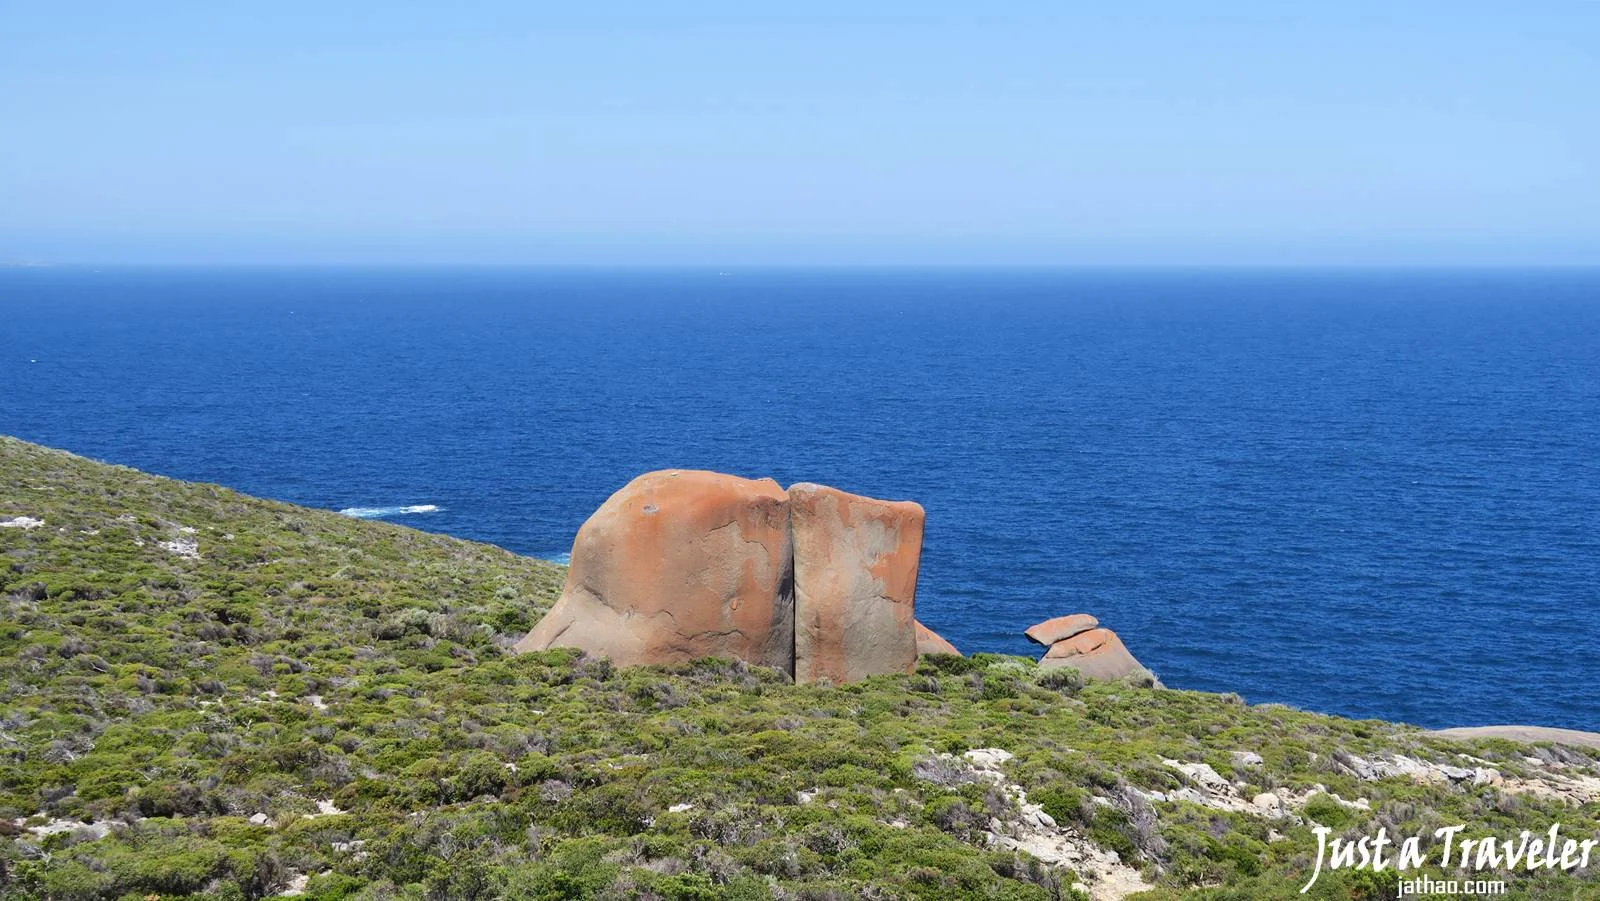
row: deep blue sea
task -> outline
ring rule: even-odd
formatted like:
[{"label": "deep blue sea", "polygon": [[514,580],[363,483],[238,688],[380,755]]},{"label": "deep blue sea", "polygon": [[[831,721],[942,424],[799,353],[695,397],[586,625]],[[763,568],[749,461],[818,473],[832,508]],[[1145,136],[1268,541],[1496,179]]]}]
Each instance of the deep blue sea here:
[{"label": "deep blue sea", "polygon": [[326,509],[437,507],[390,520],[552,558],[567,551],[576,528],[608,494],[644,470],[692,466],[920,501],[929,512],[918,616],[964,649],[1030,653],[1020,630],[1049,615],[1092,611],[1171,687],[1240,692],[1246,699],[1437,726],[1513,722],[1600,729],[1600,271],[1028,270],[158,270],[55,268],[0,270],[0,432],[159,473]]}]

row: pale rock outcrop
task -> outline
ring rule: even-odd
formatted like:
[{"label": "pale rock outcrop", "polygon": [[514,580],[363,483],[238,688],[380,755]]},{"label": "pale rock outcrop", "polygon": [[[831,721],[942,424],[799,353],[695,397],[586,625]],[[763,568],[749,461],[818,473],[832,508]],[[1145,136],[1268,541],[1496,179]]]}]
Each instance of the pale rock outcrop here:
[{"label": "pale rock outcrop", "polygon": [[1509,776],[1479,759],[1460,755],[1470,766],[1457,766],[1398,754],[1381,757],[1362,758],[1352,754],[1340,754],[1335,756],[1335,765],[1364,782],[1388,778],[1405,778],[1417,783],[1448,786],[1462,790],[1490,787],[1509,795],[1525,794],[1577,805],[1591,804],[1600,801],[1600,775],[1596,775],[1592,766],[1563,768],[1527,776]]},{"label": "pale rock outcrop", "polygon": [[1154,791],[1137,788],[1130,789],[1149,803],[1172,803],[1183,802],[1210,809],[1235,813],[1243,813],[1296,823],[1304,822],[1299,814],[1310,799],[1318,795],[1324,795],[1346,809],[1371,812],[1369,799],[1361,798],[1350,801],[1330,792],[1320,783],[1298,790],[1283,786],[1272,792],[1258,792],[1247,797],[1242,790],[1247,787],[1244,780],[1230,782],[1208,764],[1163,758],[1162,762],[1183,775],[1184,785],[1164,791]]},{"label": "pale rock outcrop", "polygon": [[880,501],[812,483],[799,483],[788,490],[790,522],[793,537],[795,606],[794,677],[799,684],[825,680],[843,684],[878,674],[913,672],[919,648],[913,611],[925,514],[919,503]]},{"label": "pale rock outcrop", "polygon": [[624,665],[681,662],[707,656],[730,657],[790,672],[794,661],[794,601],[788,497],[777,483],[703,471],[671,470],[645,473],[611,496],[582,526],[575,540],[564,591],[552,609],[516,646],[517,652],[572,646]]},{"label": "pale rock outcrop", "polygon": [[918,657],[930,654],[948,654],[961,656],[961,652],[952,644],[937,633],[918,622],[915,622],[917,653]]},{"label": "pale rock outcrop", "polygon": [[1115,901],[1152,888],[1137,868],[1122,860],[1116,851],[1098,846],[1090,837],[1071,825],[1059,823],[1038,804],[1031,801],[1022,785],[1014,783],[1002,767],[1015,756],[1003,748],[979,748],[966,751],[960,758],[945,752],[919,762],[912,772],[916,778],[948,786],[982,781],[991,783],[1008,798],[1018,814],[1013,818],[991,818],[984,839],[989,846],[1010,851],[1024,851],[1049,866],[1070,868],[1088,881],[1075,887],[1094,901]]},{"label": "pale rock outcrop", "polygon": [[1037,643],[1049,646],[1100,626],[1097,618],[1088,614],[1072,614],[1066,616],[1056,617],[1034,625],[1025,630],[1024,636]]}]

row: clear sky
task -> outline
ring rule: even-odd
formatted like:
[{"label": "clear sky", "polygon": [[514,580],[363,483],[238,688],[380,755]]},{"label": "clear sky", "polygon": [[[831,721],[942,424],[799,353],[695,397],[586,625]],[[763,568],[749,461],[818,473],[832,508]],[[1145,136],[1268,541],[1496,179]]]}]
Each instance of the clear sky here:
[{"label": "clear sky", "polygon": [[1007,2],[608,3],[104,2],[0,0],[0,260],[108,262],[266,262],[831,264],[920,263],[1600,263],[1600,1],[1483,2]]}]

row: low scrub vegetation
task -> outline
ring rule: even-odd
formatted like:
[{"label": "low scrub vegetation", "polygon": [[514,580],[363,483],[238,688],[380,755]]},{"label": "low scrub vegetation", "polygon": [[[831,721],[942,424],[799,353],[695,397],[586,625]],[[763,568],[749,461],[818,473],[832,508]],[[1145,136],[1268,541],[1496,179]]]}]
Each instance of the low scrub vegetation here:
[{"label": "low scrub vegetation", "polygon": [[[1080,681],[1012,657],[928,658],[915,674],[838,687],[794,685],[778,673],[715,658],[675,667],[617,669],[567,650],[516,656],[507,650],[556,598],[562,569],[479,544],[248,498],[219,487],[179,483],[0,438],[0,522],[24,516],[41,524],[0,528],[0,896],[8,898],[259,898],[294,890],[309,899],[466,898],[1073,898],[1091,877],[990,840],[990,833],[1019,819],[1018,799],[965,764],[962,752],[985,747],[1009,750],[1003,771],[1056,825],[1135,868],[1156,897],[1296,897],[1314,859],[1313,820],[1354,836],[1383,827],[1409,835],[1460,822],[1497,835],[1561,823],[1568,833],[1596,832],[1598,805],[1486,785],[1359,779],[1336,755],[1400,754],[1445,761],[1466,750],[1512,777],[1533,767],[1530,749],[1505,743],[1454,746],[1398,725],[1338,719],[1216,695]],[[1248,799],[1263,791],[1308,798],[1293,818],[1217,808],[1179,795],[1195,781],[1171,763],[1206,763]],[[1509,875],[1513,897],[1573,897],[1594,890],[1586,872]],[[1312,898],[1391,897],[1395,874],[1324,874]],[[1589,767],[1595,762],[1577,751],[1540,749],[1554,766]]]}]

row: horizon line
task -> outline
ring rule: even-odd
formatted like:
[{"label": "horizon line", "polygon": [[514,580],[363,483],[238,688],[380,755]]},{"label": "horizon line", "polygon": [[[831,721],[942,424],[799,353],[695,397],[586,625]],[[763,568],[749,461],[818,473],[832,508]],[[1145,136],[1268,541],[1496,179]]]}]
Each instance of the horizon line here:
[{"label": "horizon line", "polygon": [[1238,261],[1230,262],[894,262],[684,262],[613,261],[609,262],[433,261],[318,261],[296,260],[264,261],[57,261],[0,259],[0,271],[71,269],[399,269],[687,270],[732,272],[762,270],[1348,270],[1546,270],[1600,269],[1600,260],[1517,262],[1489,261],[1295,262]]}]

